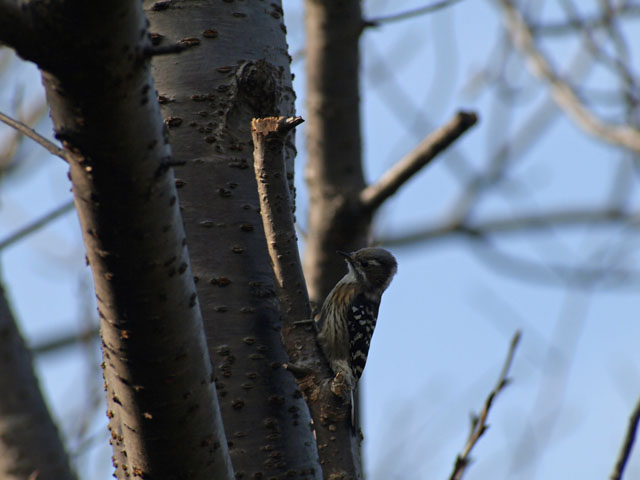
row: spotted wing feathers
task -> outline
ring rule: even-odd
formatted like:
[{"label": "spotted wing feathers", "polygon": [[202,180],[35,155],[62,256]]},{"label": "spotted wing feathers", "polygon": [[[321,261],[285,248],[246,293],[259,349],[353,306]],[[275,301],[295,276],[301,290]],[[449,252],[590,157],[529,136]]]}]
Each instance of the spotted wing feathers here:
[{"label": "spotted wing feathers", "polygon": [[366,294],[359,294],[354,299],[350,306],[348,314],[348,323],[350,343],[351,361],[351,366],[357,382],[360,378],[365,367],[372,336],[375,328],[378,313],[379,303],[376,299],[369,299]]}]

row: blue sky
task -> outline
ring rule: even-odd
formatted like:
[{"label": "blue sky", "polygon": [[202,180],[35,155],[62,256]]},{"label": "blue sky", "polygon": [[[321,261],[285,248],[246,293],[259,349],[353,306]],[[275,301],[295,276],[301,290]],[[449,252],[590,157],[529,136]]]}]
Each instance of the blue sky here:
[{"label": "blue sky", "polygon": [[[640,392],[640,360],[638,353],[640,297],[637,277],[613,286],[599,285],[585,289],[568,288],[547,268],[542,278],[530,279],[495,267],[489,251],[459,237],[394,249],[400,272],[384,296],[377,328],[362,385],[364,400],[365,465],[370,479],[446,478],[468,433],[470,411],[478,411],[497,378],[514,330],[524,332],[511,372],[512,383],[498,398],[488,419],[491,426],[474,451],[467,479],[605,478],[612,469],[632,408]],[[480,88],[471,96],[470,87],[490,60],[496,62],[500,20],[493,1],[463,0],[446,11],[369,30],[363,35],[362,88],[363,137],[367,178],[373,181],[427,134],[430,129],[447,121],[460,108],[477,110],[482,121],[449,152],[413,179],[379,212],[374,229],[376,236],[388,236],[445,219],[461,191],[454,167],[458,154],[479,172],[501,144],[526,125],[527,117],[545,101],[545,95],[521,63],[514,62],[508,73],[514,85],[526,85],[527,101],[500,102],[492,88]],[[611,198],[616,173],[625,177],[632,190],[627,203],[631,211],[638,210],[637,175],[623,152],[587,137],[561,113],[549,117],[544,134],[516,158],[501,188],[474,201],[473,219],[478,221],[523,211],[531,213],[572,206],[602,206]],[[26,338],[32,343],[95,323],[90,278],[75,216],[72,212],[0,254],[2,274]],[[75,451],[84,437],[94,442],[76,459],[83,478],[112,478],[104,406],[97,404],[84,421],[87,405],[102,394],[96,344],[38,357],[37,366],[51,405]],[[537,262],[581,267],[587,262],[636,269],[638,240],[636,225],[543,230],[535,234],[494,236],[491,241],[505,252]],[[25,163],[2,181],[0,191],[0,241],[17,228],[71,199],[64,163],[43,154],[37,146],[25,141],[19,149]],[[43,94],[36,68],[15,62],[11,75],[2,77],[0,108],[9,114],[16,91],[33,103]],[[303,47],[301,2],[289,0],[284,3],[291,52]],[[301,222],[307,209],[304,184],[304,123],[298,130],[297,186]],[[371,17],[419,6],[424,2],[365,1],[365,12]],[[561,69],[577,48],[577,42],[564,40],[545,44]],[[304,61],[293,63],[299,113],[304,117]],[[610,78],[595,71],[588,79],[593,88],[610,88]],[[640,454],[634,453],[626,478],[640,477]],[[44,119],[36,129],[50,137],[51,125]],[[544,15],[555,16],[557,8],[545,7]],[[638,29],[628,29],[630,39],[638,38]],[[0,126],[0,143],[8,132]]]}]

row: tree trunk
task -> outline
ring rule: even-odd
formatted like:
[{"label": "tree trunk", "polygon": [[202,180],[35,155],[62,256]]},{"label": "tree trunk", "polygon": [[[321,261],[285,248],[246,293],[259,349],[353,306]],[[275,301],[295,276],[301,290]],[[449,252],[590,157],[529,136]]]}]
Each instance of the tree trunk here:
[{"label": "tree trunk", "polygon": [[359,0],[306,0],[305,7],[307,42],[306,48],[307,56],[306,70],[307,78],[307,135],[308,161],[305,174],[310,196],[304,267],[311,301],[319,305],[345,271],[344,260],[336,254],[337,250],[352,251],[365,246],[370,219],[370,214],[362,209],[359,200],[359,193],[365,186],[361,154],[359,95],[359,39],[363,24]]},{"label": "tree trunk", "polygon": [[[16,20],[2,31],[20,54],[40,65],[56,133],[67,153],[75,202],[94,279],[101,323],[105,382],[117,477],[220,479],[232,477],[226,442],[223,434],[211,368],[175,190],[170,151],[156,98],[148,57],[153,53],[148,35],[146,19],[138,2],[68,2],[15,4],[5,0],[0,3],[0,18],[5,8]],[[20,35],[13,34],[14,28],[21,28]]]},{"label": "tree trunk", "polygon": [[30,354],[18,330],[2,286],[0,284],[0,393],[0,461],[0,478],[8,480],[29,480],[37,471],[37,478],[41,480],[70,480],[76,478],[69,465],[69,461],[59,436],[57,429],[50,416],[39,389],[38,381],[34,373]]},{"label": "tree trunk", "polygon": [[[176,168],[177,182],[209,348],[214,366],[223,419],[236,475],[242,478],[320,478],[321,473],[307,407],[292,375],[280,366],[288,359],[282,343],[280,316],[261,218],[252,158],[251,121],[253,117],[293,115],[294,101],[280,2],[188,2],[159,4],[148,0],[145,4],[154,37],[161,47],[181,42],[195,46],[177,56],[155,57],[153,64],[157,87],[175,158],[182,164]],[[286,162],[289,177],[292,182],[294,147],[289,144]]]}]

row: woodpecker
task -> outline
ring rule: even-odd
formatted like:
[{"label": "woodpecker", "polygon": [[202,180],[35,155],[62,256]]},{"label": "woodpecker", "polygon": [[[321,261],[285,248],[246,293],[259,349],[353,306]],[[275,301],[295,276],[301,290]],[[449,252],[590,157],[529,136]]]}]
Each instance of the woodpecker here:
[{"label": "woodpecker", "polygon": [[316,320],[317,336],[318,342],[335,375],[341,374],[350,392],[351,400],[353,407],[353,393],[365,367],[372,336],[375,328],[382,294],[389,285],[397,270],[397,262],[391,253],[381,248],[364,248],[353,253],[337,252],[345,257],[349,272],[336,284],[327,297]]}]

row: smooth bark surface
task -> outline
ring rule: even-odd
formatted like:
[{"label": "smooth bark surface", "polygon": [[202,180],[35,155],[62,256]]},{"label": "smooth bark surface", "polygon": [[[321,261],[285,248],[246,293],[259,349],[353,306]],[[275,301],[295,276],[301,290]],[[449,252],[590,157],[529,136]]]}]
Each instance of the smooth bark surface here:
[{"label": "smooth bark surface", "polygon": [[[246,478],[321,478],[308,410],[293,376],[280,366],[289,359],[282,344],[280,314],[259,209],[259,203],[253,166],[250,122],[254,116],[292,116],[294,96],[292,89],[282,11],[278,2],[173,2],[162,8],[150,0],[145,6],[158,46],[189,42],[196,45],[177,56],[155,57],[153,64],[157,87],[175,158],[182,164],[176,168],[176,179],[210,351],[214,367],[223,418],[236,475]],[[290,140],[286,147],[286,166],[291,182],[294,149]]]},{"label": "smooth bark surface", "polygon": [[319,305],[344,272],[344,261],[336,254],[337,250],[352,251],[365,246],[370,214],[361,212],[359,194],[365,185],[362,167],[360,130],[359,91],[359,38],[363,24],[359,0],[306,0],[305,7],[307,42],[307,61],[306,65],[307,85],[307,112],[306,123],[308,158],[305,175],[309,191],[310,204],[304,261],[304,267],[311,301]]},{"label": "smooth bark surface", "polygon": [[101,324],[105,382],[117,477],[211,479],[232,477],[203,330],[171,168],[171,154],[164,131],[148,61],[149,40],[146,19],[138,2],[66,2],[21,4],[21,13],[34,30],[24,33],[24,43],[14,45],[20,54],[39,63],[57,137],[67,152],[74,197],[93,275]]}]

